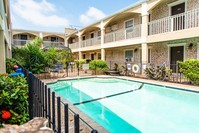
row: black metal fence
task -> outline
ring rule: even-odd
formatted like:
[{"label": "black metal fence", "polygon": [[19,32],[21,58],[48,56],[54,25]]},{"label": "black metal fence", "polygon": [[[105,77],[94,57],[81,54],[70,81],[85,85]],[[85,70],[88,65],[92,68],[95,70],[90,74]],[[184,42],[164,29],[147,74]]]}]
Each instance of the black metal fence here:
[{"label": "black metal fence", "polygon": [[[134,62],[128,62],[115,61],[111,61],[107,62],[108,66],[109,66],[110,70],[116,70],[120,71],[121,75],[126,76],[130,76],[140,78],[147,78],[147,77],[146,73],[145,75],[142,74],[143,64]],[[191,84],[191,82],[180,72],[180,68],[179,64],[154,64],[148,63],[150,64],[146,64],[145,67],[150,67],[152,65],[156,67],[156,68],[165,65],[165,66],[167,70],[171,70],[171,73],[167,75],[164,81],[170,82],[181,83],[187,84]],[[134,69],[133,66],[136,65],[139,67],[139,70],[135,73],[133,69]]]},{"label": "black metal fence", "polygon": [[67,103],[63,102],[59,96],[56,96],[55,92],[53,92],[49,87],[48,89],[47,85],[34,75],[30,72],[27,70],[23,68],[23,71],[27,79],[29,90],[29,116],[31,120],[35,117],[44,117],[48,119],[49,123],[49,127],[53,129],[54,132],[61,133],[67,133],[71,132],[78,133],[81,131],[95,133],[98,131],[94,129],[82,119],[78,116],[80,115],[74,112],[69,108]]}]

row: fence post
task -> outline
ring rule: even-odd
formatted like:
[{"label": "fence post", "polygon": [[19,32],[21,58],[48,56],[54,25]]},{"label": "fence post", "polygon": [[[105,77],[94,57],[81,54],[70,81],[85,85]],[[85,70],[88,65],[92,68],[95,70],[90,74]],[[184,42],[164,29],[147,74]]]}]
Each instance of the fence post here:
[{"label": "fence post", "polygon": [[79,116],[80,115],[76,114],[74,116],[74,133],[79,133]]},{"label": "fence post", "polygon": [[44,115],[45,113],[44,109],[45,111],[44,106],[45,94],[44,95],[45,87],[45,86],[43,82],[42,83],[42,89],[41,87],[42,95],[42,103],[41,101],[42,105],[42,117],[46,116]]},{"label": "fence post", "polygon": [[32,75],[32,73],[29,73],[27,78],[28,80],[28,84],[29,96],[28,100],[29,104],[29,118],[30,120],[33,119],[33,95],[32,88],[33,90],[32,86],[34,82],[33,83],[34,79]]},{"label": "fence post", "polygon": [[69,132],[68,128],[69,130],[68,117],[68,104],[64,104],[64,115],[65,113],[64,117],[65,129],[65,133],[68,133]]},{"label": "fence post", "polygon": [[50,101],[51,97],[50,99],[51,92],[49,87],[48,90],[48,115],[49,123],[49,127],[51,127],[51,99]]},{"label": "fence post", "polygon": [[55,130],[55,92],[52,92],[52,120],[53,130]]},{"label": "fence post", "polygon": [[57,129],[58,133],[61,133],[61,105],[60,107],[61,102],[61,98],[59,97],[57,97],[57,124],[58,122]]},{"label": "fence post", "polygon": [[47,111],[47,85],[45,85],[45,102],[44,100],[45,104],[44,108],[45,116],[47,119],[47,114],[48,116]]}]

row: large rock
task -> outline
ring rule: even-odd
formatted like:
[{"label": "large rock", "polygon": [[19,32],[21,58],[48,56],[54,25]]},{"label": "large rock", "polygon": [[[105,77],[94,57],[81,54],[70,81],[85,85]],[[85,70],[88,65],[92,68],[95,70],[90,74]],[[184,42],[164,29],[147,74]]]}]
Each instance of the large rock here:
[{"label": "large rock", "polygon": [[46,118],[38,117],[35,118],[24,124],[19,126],[17,125],[4,125],[4,126],[1,130],[0,128],[0,133],[53,133],[52,129],[51,129],[47,127],[48,121]]}]

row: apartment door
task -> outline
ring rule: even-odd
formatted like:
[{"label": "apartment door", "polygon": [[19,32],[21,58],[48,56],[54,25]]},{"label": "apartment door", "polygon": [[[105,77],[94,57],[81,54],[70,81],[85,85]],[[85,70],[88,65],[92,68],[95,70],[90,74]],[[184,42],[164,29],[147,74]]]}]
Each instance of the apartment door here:
[{"label": "apartment door", "polygon": [[25,45],[26,43],[27,38],[28,39],[27,35],[21,35],[20,37],[21,41],[21,45]]},{"label": "apartment door", "polygon": [[175,47],[171,47],[170,50],[170,69],[172,69],[172,72],[174,73],[178,72],[176,70],[177,61],[183,61],[184,59],[184,46],[177,46]]},{"label": "apartment door", "polygon": [[173,17],[173,29],[174,31],[179,30],[180,30],[184,29],[185,25],[185,17],[183,13],[185,12],[185,3],[184,3],[171,7],[171,14]]},{"label": "apartment door", "polygon": [[93,37],[94,39],[94,33],[91,33],[90,36],[91,40],[90,41],[90,45],[93,45],[94,41]]},{"label": "apartment door", "polygon": [[91,55],[91,60],[95,60],[94,59],[95,54],[93,52]]}]

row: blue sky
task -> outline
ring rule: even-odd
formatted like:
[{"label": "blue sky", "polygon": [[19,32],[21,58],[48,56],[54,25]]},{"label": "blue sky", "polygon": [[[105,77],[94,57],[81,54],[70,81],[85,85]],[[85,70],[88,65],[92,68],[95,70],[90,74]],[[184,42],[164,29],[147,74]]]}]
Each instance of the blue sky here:
[{"label": "blue sky", "polygon": [[64,32],[64,28],[67,27],[74,26],[78,26],[83,27],[96,21],[104,17],[114,13],[132,4],[139,0],[10,0],[11,2],[11,9],[12,23],[13,29],[23,29],[34,30],[45,31],[60,32]]}]

